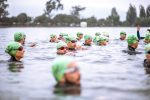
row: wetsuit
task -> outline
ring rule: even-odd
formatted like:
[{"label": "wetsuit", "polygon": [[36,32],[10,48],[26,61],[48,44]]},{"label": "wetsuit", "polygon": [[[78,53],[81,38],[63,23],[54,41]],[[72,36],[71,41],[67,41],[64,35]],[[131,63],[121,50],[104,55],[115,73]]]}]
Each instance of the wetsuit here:
[{"label": "wetsuit", "polygon": [[150,62],[148,60],[144,59],[144,64],[143,62],[144,67],[149,68],[150,68]]},{"label": "wetsuit", "polygon": [[91,46],[91,44],[87,44],[83,43],[84,46]]},{"label": "wetsuit", "polygon": [[11,56],[11,58],[7,61],[12,62],[19,62],[21,61],[17,61],[15,57]]},{"label": "wetsuit", "polygon": [[53,92],[57,94],[76,94],[76,95],[81,93],[81,86],[79,85],[70,84],[58,85],[59,84],[55,85],[54,91]]},{"label": "wetsuit", "polygon": [[48,42],[56,42],[52,40],[51,40]]},{"label": "wetsuit", "polygon": [[137,36],[140,41],[141,37],[140,39],[140,33],[137,29]]},{"label": "wetsuit", "polygon": [[142,52],[135,51],[135,48],[134,48],[130,46],[128,46],[128,50],[123,50],[124,53],[129,53],[127,54],[132,55],[141,54]]},{"label": "wetsuit", "polygon": [[74,48],[68,48],[68,50],[72,51],[76,51],[76,49]]},{"label": "wetsuit", "polygon": [[145,38],[140,36],[140,33],[137,29],[137,34],[138,40],[143,39]]}]

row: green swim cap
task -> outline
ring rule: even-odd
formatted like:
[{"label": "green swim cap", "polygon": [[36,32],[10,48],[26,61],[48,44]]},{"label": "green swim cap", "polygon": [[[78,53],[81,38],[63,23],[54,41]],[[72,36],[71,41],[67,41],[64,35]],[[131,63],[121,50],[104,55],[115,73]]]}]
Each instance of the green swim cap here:
[{"label": "green swim cap", "polygon": [[70,64],[72,61],[73,63],[73,59],[67,56],[62,56],[64,57],[60,57],[56,59],[55,60],[52,65],[52,72],[56,80],[56,81],[60,81],[63,77],[67,69],[69,63]]},{"label": "green swim cap", "polygon": [[8,42],[7,48],[6,46],[5,52],[9,54],[11,56],[15,56],[18,49],[18,48],[22,46],[20,43],[16,42],[10,42],[9,44]]},{"label": "green swim cap", "polygon": [[59,35],[63,36],[64,33],[60,33]]},{"label": "green swim cap", "polygon": [[133,44],[138,42],[138,39],[135,35],[131,34],[127,37],[127,43],[129,44]]},{"label": "green swim cap", "polygon": [[68,36],[68,34],[66,33],[64,33],[63,36]]},{"label": "green swim cap", "polygon": [[94,43],[97,43],[98,39],[99,41],[100,36],[95,36],[93,40]]},{"label": "green swim cap", "polygon": [[84,35],[84,40],[92,39],[91,35],[87,34]]},{"label": "green swim cap", "polygon": [[67,43],[74,40],[76,41],[76,38],[74,36],[70,36],[70,35],[66,37],[66,41]]},{"label": "green swim cap", "polygon": [[149,34],[150,34],[150,32],[148,31],[146,31],[146,35]]},{"label": "green swim cap", "polygon": [[149,50],[150,51],[150,43],[146,45],[145,48],[145,52],[146,54]]},{"label": "green swim cap", "polygon": [[18,42],[23,39],[25,38],[25,34],[21,32],[16,32],[14,35],[14,39],[17,43]]},{"label": "green swim cap", "polygon": [[68,34],[66,33],[61,33],[58,35],[64,36],[68,36]]},{"label": "green swim cap", "polygon": [[80,37],[78,36],[83,35],[83,33],[81,32],[77,32],[77,37]]},{"label": "green swim cap", "polygon": [[147,32],[145,38],[143,39],[147,40],[150,40],[150,32]]},{"label": "green swim cap", "polygon": [[126,35],[126,32],[122,31],[121,33],[120,31],[120,35]]},{"label": "green swim cap", "polygon": [[96,32],[95,35],[96,36],[100,36],[101,35],[100,32]]},{"label": "green swim cap", "polygon": [[106,37],[103,36],[99,37],[100,38],[96,41],[99,43],[104,42],[102,41],[107,41]]},{"label": "green swim cap", "polygon": [[146,40],[150,40],[150,32],[148,31],[147,31],[144,39]]},{"label": "green swim cap", "polygon": [[52,38],[56,36],[57,35],[53,33],[49,35],[51,36],[50,37]]},{"label": "green swim cap", "polygon": [[68,37],[69,36],[63,36],[63,39],[65,39],[65,42]]},{"label": "green swim cap", "polygon": [[64,46],[65,47],[67,47],[67,44],[65,42],[61,41],[59,43],[58,41],[56,48],[57,46],[57,50],[58,49]]}]

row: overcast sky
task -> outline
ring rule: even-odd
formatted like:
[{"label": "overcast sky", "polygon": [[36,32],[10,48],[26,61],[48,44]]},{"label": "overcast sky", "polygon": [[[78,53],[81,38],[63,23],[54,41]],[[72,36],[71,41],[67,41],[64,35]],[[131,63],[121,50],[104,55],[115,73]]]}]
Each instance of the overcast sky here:
[{"label": "overcast sky", "polygon": [[[81,11],[81,17],[85,17],[83,18],[94,16],[98,18],[106,18],[111,13],[111,9],[114,7],[116,7],[117,11],[119,14],[121,18],[121,20],[125,20],[126,16],[126,13],[129,7],[129,4],[135,5],[137,9],[138,14],[139,12],[139,5],[143,4],[142,5],[146,8],[150,3],[150,0],[63,0],[61,1],[64,6],[64,10],[62,10],[56,13],[63,13],[70,14],[71,8],[72,6],[79,5],[87,8],[83,11]],[[45,7],[45,4],[47,0],[8,0],[9,7],[8,10],[10,15],[8,16],[16,16],[20,13],[24,12],[28,14],[29,16],[33,16],[33,17],[41,15],[44,11]]]}]

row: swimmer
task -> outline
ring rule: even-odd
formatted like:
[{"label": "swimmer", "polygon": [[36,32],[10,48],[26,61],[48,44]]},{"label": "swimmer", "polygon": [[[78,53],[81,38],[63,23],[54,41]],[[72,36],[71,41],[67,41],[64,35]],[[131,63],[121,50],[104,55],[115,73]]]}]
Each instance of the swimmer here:
[{"label": "swimmer", "polygon": [[51,34],[50,37],[50,41],[48,42],[56,42],[54,43],[58,42],[56,34]]},{"label": "swimmer", "polygon": [[[20,32],[16,32],[14,35],[14,38],[15,42],[19,42],[20,43],[24,46],[25,45],[26,35],[24,33]],[[28,46],[33,47],[35,47],[37,43],[33,42]]]},{"label": "swimmer", "polygon": [[79,70],[77,62],[73,60],[74,59],[66,56],[61,57],[56,59],[55,60],[52,65],[52,72],[55,79],[59,85],[71,84],[80,85],[80,75],[81,77]]},{"label": "swimmer", "polygon": [[95,35],[96,36],[100,36],[101,35],[100,32],[96,32]]},{"label": "swimmer", "polygon": [[58,39],[59,40],[66,42],[65,41],[65,37],[67,37],[69,35],[65,33],[60,33]]},{"label": "swimmer", "polygon": [[104,33],[103,31],[102,36],[105,36],[107,38],[107,42],[109,42],[109,33],[105,32]]},{"label": "swimmer", "polygon": [[68,36],[66,39],[66,42],[68,46],[68,50],[71,51],[76,51],[77,47],[76,42],[76,38],[72,36]]},{"label": "swimmer", "polygon": [[57,54],[62,55],[66,54],[68,51],[68,47],[66,43],[62,41],[61,41],[57,43]]},{"label": "swimmer", "polygon": [[122,40],[122,41],[126,39],[126,32],[122,32],[124,31],[120,32],[120,40]]},{"label": "swimmer", "polygon": [[146,59],[144,59],[144,64],[143,62],[144,67],[149,68],[150,68],[150,44],[147,44],[145,47],[145,53]]},{"label": "swimmer", "polygon": [[150,43],[150,32],[148,30],[144,39],[145,44],[146,43]]},{"label": "swimmer", "polygon": [[14,35],[14,41],[17,42],[21,43],[23,46],[25,44],[25,40],[26,36],[24,33],[20,32],[16,32]]},{"label": "swimmer", "polygon": [[140,34],[140,25],[137,25],[137,34],[138,40],[144,39],[144,37],[141,37]]},{"label": "swimmer", "polygon": [[101,38],[100,36],[98,40],[97,41],[97,45],[102,46],[106,46],[107,45],[107,41],[106,37],[101,36]]},{"label": "swimmer", "polygon": [[85,34],[84,37],[84,41],[83,45],[86,46],[91,46],[92,42],[92,36],[88,34]]},{"label": "swimmer", "polygon": [[97,44],[97,40],[98,41],[101,34],[98,32],[96,32],[95,35],[94,39],[93,37],[93,41],[96,45]]},{"label": "swimmer", "polygon": [[123,50],[123,52],[130,54],[130,55],[141,54],[141,52],[135,51],[138,46],[138,39],[135,35],[131,34],[127,37],[128,49],[127,50]]},{"label": "swimmer", "polygon": [[137,25],[137,36],[140,41],[140,31],[139,33],[140,29],[140,27],[141,26]]},{"label": "swimmer", "polygon": [[17,42],[10,42],[7,46],[5,50],[5,52],[9,54],[11,57],[9,61],[20,61],[20,59],[24,57],[24,52],[25,52],[21,44]]},{"label": "swimmer", "polygon": [[83,33],[81,32],[77,32],[77,41],[80,41],[83,37]]}]

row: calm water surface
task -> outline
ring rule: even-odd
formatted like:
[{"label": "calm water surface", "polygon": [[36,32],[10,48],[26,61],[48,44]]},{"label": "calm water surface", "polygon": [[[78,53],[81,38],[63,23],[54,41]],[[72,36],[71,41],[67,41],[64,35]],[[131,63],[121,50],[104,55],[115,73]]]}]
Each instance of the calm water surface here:
[{"label": "calm water surface", "polygon": [[[121,52],[127,48],[127,44],[126,41],[122,42],[118,40],[120,31],[126,31],[127,33],[136,34],[136,28],[0,28],[0,100],[150,100],[150,75],[146,73],[144,69],[142,64],[145,57],[144,54],[144,45],[143,40],[140,41],[137,50],[138,51],[142,52],[142,54],[136,55],[129,55]],[[68,90],[69,91],[64,91],[60,89],[60,93],[54,93],[55,89],[56,82],[53,77],[51,71],[51,65],[54,59],[58,57],[56,53],[55,43],[49,43],[49,37],[50,33],[57,33],[64,32],[75,35],[74,34],[79,31],[84,33],[88,33],[94,36],[94,32],[103,32],[105,31],[110,33],[110,42],[108,46],[102,47],[94,45],[85,51],[79,51],[75,54],[74,59],[78,61],[82,77],[81,80],[81,87]],[[13,33],[18,31],[24,32],[27,36],[26,40],[25,53],[25,57],[23,58],[21,63],[8,63],[9,56],[4,51],[7,43],[13,40]],[[140,32],[142,36],[144,36],[147,28],[141,28]],[[29,47],[30,42],[37,42],[37,47]]]}]

